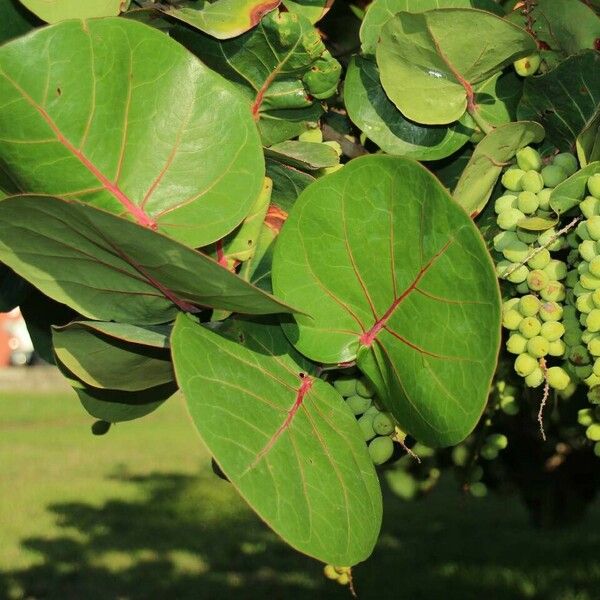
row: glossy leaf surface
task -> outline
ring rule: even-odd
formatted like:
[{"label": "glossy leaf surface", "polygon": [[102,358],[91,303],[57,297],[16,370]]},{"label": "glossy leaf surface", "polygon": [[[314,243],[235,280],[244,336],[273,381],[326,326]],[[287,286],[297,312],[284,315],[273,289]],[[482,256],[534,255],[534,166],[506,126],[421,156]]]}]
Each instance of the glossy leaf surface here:
[{"label": "glossy leaf surface", "polygon": [[174,319],[179,309],[194,311],[197,306],[207,306],[240,312],[256,313],[288,311],[284,304],[252,286],[208,257],[158,233],[106,212],[79,202],[47,197],[23,196],[0,200],[0,260],[52,298],[70,306],[85,317],[103,321],[111,320],[135,324],[153,324],[169,322]]},{"label": "glossy leaf surface", "polygon": [[427,444],[450,445],[464,438],[475,425],[486,402],[499,345],[499,297],[497,283],[489,255],[475,225],[430,173],[412,160],[381,156],[355,159],[338,172],[321,179],[304,191],[287,219],[276,246],[273,273],[274,290],[283,298],[295,302],[308,316],[298,316],[295,324],[284,324],[284,330],[297,349],[314,360],[330,364],[355,360],[377,387],[380,399],[398,420],[402,428]]},{"label": "glossy leaf surface", "polygon": [[158,31],[128,19],[110,18],[86,22],[70,21],[44,28],[4,45],[0,50],[0,160],[22,191],[79,199],[164,232],[192,247],[204,246],[230,232],[244,218],[260,191],[265,170],[259,138],[247,105],[228,82],[201,63],[177,43]]}]

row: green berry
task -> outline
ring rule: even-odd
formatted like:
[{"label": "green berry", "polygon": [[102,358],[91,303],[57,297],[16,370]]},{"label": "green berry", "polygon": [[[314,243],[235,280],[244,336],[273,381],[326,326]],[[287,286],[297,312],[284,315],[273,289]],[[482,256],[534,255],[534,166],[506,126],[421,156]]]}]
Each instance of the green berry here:
[{"label": "green berry", "polygon": [[486,443],[498,449],[499,450],[503,450],[507,448],[508,444],[508,439],[505,435],[498,433],[494,433],[486,436]]},{"label": "green berry", "polygon": [[600,423],[594,423],[586,429],[586,437],[592,441],[596,442],[600,441]]},{"label": "green berry", "polygon": [[541,169],[542,161],[538,152],[534,148],[527,146],[522,148],[516,152],[516,158],[518,167],[526,172],[531,170],[538,171]]},{"label": "green berry", "polygon": [[543,210],[550,210],[550,197],[552,192],[552,188],[543,188],[537,195],[539,204],[539,208]]},{"label": "green berry", "polygon": [[587,408],[578,410],[577,420],[579,424],[585,427],[591,425],[594,421],[593,413],[591,408]]},{"label": "green berry", "polygon": [[583,221],[578,224],[576,228],[576,231],[579,237],[583,240],[590,240],[591,238],[588,232],[587,225],[587,221]]},{"label": "green berry", "polygon": [[600,278],[596,277],[590,273],[584,271],[580,273],[580,282],[581,286],[587,290],[595,290],[600,288]]},{"label": "green berry", "polygon": [[[593,388],[597,386],[600,386],[600,377],[593,373],[586,378],[585,377],[584,381],[586,385],[590,388]],[[588,400],[593,403],[593,401],[591,400],[589,392],[588,393]]]},{"label": "green berry", "polygon": [[573,154],[569,153],[560,153],[553,158],[553,164],[558,166],[562,168],[567,174],[569,176],[573,175],[578,169],[578,163],[577,159]]},{"label": "green berry", "polygon": [[539,314],[540,318],[544,321],[559,321],[562,317],[563,310],[561,305],[556,302],[550,302],[543,302],[540,307]]},{"label": "green berry", "polygon": [[588,292],[577,297],[576,304],[577,309],[581,312],[586,314],[590,312],[595,308],[592,298],[592,294]]},{"label": "green berry", "polygon": [[480,455],[483,459],[488,460],[493,460],[497,458],[498,454],[498,450],[492,446],[487,444],[482,447],[480,451]]},{"label": "green berry", "polygon": [[373,428],[375,432],[379,435],[388,435],[392,433],[395,429],[395,425],[392,419],[388,413],[384,413],[382,412],[375,416],[373,420]]},{"label": "green berry", "polygon": [[375,391],[372,386],[370,382],[364,378],[362,378],[357,381],[356,388],[356,393],[361,396],[365,398],[371,398],[375,395]]},{"label": "green berry", "polygon": [[546,272],[538,269],[530,271],[527,277],[527,282],[530,289],[534,291],[540,291],[549,285],[550,279]]},{"label": "green berry", "polygon": [[503,314],[502,321],[503,327],[509,330],[513,331],[518,329],[521,322],[523,318],[521,314],[516,310],[512,309],[507,311]]},{"label": "green berry", "polygon": [[538,235],[536,232],[528,231],[524,229],[517,227],[516,232],[517,238],[527,244],[532,244],[538,241]]},{"label": "green berry", "polygon": [[578,248],[580,256],[586,261],[591,262],[598,254],[596,247],[596,243],[591,240],[585,240],[580,243]]},{"label": "green berry", "polygon": [[514,397],[510,396],[508,397],[501,398],[500,403],[500,407],[503,412],[508,415],[513,416],[519,413],[519,406]]},{"label": "green berry", "polygon": [[333,381],[333,385],[340,395],[347,397],[354,395],[356,392],[356,384],[358,380],[356,378],[347,376],[342,376]]},{"label": "green berry", "polygon": [[384,437],[377,437],[370,442],[368,446],[368,450],[372,460],[375,465],[380,465],[388,461],[392,457],[394,450],[393,442],[390,437],[386,436]]},{"label": "green berry", "polygon": [[568,355],[569,361],[575,365],[580,365],[578,366],[589,364],[591,361],[587,348],[581,345],[577,345],[570,348]]},{"label": "green berry", "polygon": [[540,333],[541,329],[541,322],[537,318],[533,317],[524,317],[520,322],[518,327],[520,332],[525,338],[529,339],[536,336]]},{"label": "green berry", "polygon": [[555,321],[548,321],[541,324],[540,335],[550,342],[558,340],[563,336],[565,332],[565,328],[563,324],[559,322]]},{"label": "green berry", "polygon": [[529,288],[527,284],[526,280],[516,285],[515,288],[516,292],[523,295],[529,293]]},{"label": "green berry", "polygon": [[520,302],[520,298],[518,297],[513,297],[515,298],[510,298],[506,300],[502,303],[502,311],[505,312],[511,309],[518,309],[518,306]]},{"label": "green berry", "polygon": [[547,287],[540,291],[540,295],[543,300],[548,301],[552,301],[561,302],[566,298],[566,293],[565,286],[561,282],[557,281],[550,281]]},{"label": "green berry", "polygon": [[513,66],[517,74],[522,77],[528,77],[534,75],[537,71],[541,63],[541,59],[540,55],[536,53],[523,58],[517,60],[513,62]]},{"label": "green berry", "polygon": [[594,215],[587,219],[586,224],[587,230],[589,235],[591,239],[596,240],[594,241],[600,240],[600,215]]},{"label": "green berry", "polygon": [[508,275],[504,276],[510,283],[520,284],[526,281],[529,273],[529,269],[524,265],[520,265],[515,268],[512,266],[519,263],[512,263],[511,268]]},{"label": "green berry", "polygon": [[546,377],[549,386],[554,389],[560,390],[564,390],[569,384],[571,380],[567,372],[563,368],[556,366],[548,368]]},{"label": "green berry", "polygon": [[555,187],[561,183],[567,178],[567,174],[565,170],[561,167],[556,165],[549,165],[541,169],[541,173],[545,187]]},{"label": "green berry", "polygon": [[371,404],[371,398],[365,398],[358,395],[354,395],[347,398],[346,402],[349,408],[350,408],[354,415],[361,415],[368,409]]},{"label": "green berry", "polygon": [[550,252],[545,248],[541,248],[526,264],[532,269],[544,269],[545,266],[547,266],[551,259]]},{"label": "green berry", "polygon": [[539,335],[537,335],[529,339],[527,343],[527,352],[531,355],[536,358],[540,358],[548,354],[549,346],[549,341],[545,338]]},{"label": "green berry", "polygon": [[566,345],[563,340],[560,339],[550,342],[549,346],[548,355],[556,357],[561,357],[565,355],[566,349]]},{"label": "green berry", "polygon": [[538,312],[541,304],[539,299],[533,295],[529,294],[524,296],[519,300],[518,307],[519,312],[524,316],[528,316],[530,317],[535,316]]},{"label": "green berry", "polygon": [[543,270],[549,276],[550,280],[560,281],[566,278],[567,272],[567,265],[563,261],[557,260],[551,260],[548,264]]},{"label": "green berry", "polygon": [[593,365],[593,372],[596,376],[600,376],[600,359],[596,358]]},{"label": "green berry", "polygon": [[517,208],[524,214],[529,215],[535,213],[539,205],[539,202],[535,193],[527,191],[524,191],[519,193],[517,201]]},{"label": "green berry", "polygon": [[374,418],[372,414],[364,414],[359,418],[357,422],[362,433],[364,441],[368,441],[375,437],[375,432],[373,428],[373,420]]},{"label": "green berry", "polygon": [[600,256],[595,256],[589,263],[589,272],[594,276],[600,278]]},{"label": "green berry", "polygon": [[[600,356],[600,337],[596,337],[588,342],[588,349],[590,353],[594,356]],[[598,364],[600,369],[600,361],[596,361]],[[596,373],[600,376],[600,372]],[[596,371],[596,369],[593,370]]]},{"label": "green berry", "polygon": [[600,200],[600,173],[596,173],[588,178],[587,183],[588,190],[591,195],[596,198]]},{"label": "green berry", "polygon": [[528,339],[518,333],[512,333],[509,337],[506,343],[506,348],[508,352],[518,355],[526,352]]},{"label": "green berry", "polygon": [[586,218],[589,218],[600,213],[600,199],[594,197],[590,195],[585,198],[579,205],[581,211]]},{"label": "green berry", "polygon": [[[541,174],[534,170],[527,170],[521,179],[521,186],[525,192],[537,194],[544,188],[544,181]],[[539,205],[539,199],[538,201],[536,197],[537,203]]]},{"label": "green berry", "polygon": [[518,192],[522,190],[521,181],[522,176],[525,174],[525,171],[517,168],[511,168],[506,171],[503,175],[501,179],[501,183],[506,189],[511,191]]},{"label": "green berry", "polygon": [[530,252],[529,247],[524,243],[518,240],[510,243],[505,247],[502,253],[507,260],[516,263],[521,263],[525,261]]},{"label": "green berry", "polygon": [[591,332],[595,333],[600,331],[600,309],[595,308],[587,315],[586,324],[587,329]]},{"label": "green berry", "polygon": [[525,353],[518,356],[515,360],[514,364],[514,368],[517,374],[522,377],[526,377],[534,371],[538,366],[538,361],[529,354]]},{"label": "green berry", "polygon": [[495,202],[494,207],[496,213],[499,214],[509,209],[513,208],[517,208],[517,196],[512,194],[505,194],[497,199]]},{"label": "green berry", "polygon": [[592,299],[595,306],[595,307],[600,308],[600,289],[593,291],[592,294]]},{"label": "green berry", "polygon": [[493,241],[494,249],[498,252],[502,252],[506,248],[512,243],[520,241],[516,233],[512,231],[503,231],[493,237]]},{"label": "green berry", "polygon": [[517,224],[526,217],[519,209],[513,208],[509,208],[498,215],[497,219],[497,223],[500,228],[508,231],[512,231],[516,230]]},{"label": "green berry", "polygon": [[544,377],[542,369],[540,367],[536,367],[531,373],[524,378],[527,387],[535,388],[540,386],[544,381]]}]

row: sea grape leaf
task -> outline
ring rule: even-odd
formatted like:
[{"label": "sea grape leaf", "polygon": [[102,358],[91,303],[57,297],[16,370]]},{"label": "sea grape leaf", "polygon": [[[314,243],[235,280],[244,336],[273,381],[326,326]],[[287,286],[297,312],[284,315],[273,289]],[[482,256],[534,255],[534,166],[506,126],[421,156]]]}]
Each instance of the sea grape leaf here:
[{"label": "sea grape leaf", "polygon": [[492,0],[374,0],[369,6],[361,25],[360,34],[361,45],[363,54],[370,55],[375,54],[376,45],[383,26],[396,14],[402,11],[414,13],[427,11],[432,9],[445,8],[478,8],[502,14],[502,9]]},{"label": "sea grape leaf", "polygon": [[109,18],[99,20],[62,22],[13,41],[0,48],[0,160],[24,191],[79,199],[162,231],[194,248],[222,238],[243,220],[259,193],[265,171],[259,137],[247,105],[231,85],[163,33],[128,19]]},{"label": "sea grape leaf", "polygon": [[299,141],[288,140],[274,145],[265,149],[265,156],[279,162],[296,168],[310,171],[333,166],[339,164],[339,157],[335,149],[331,146],[324,143]]},{"label": "sea grape leaf", "polygon": [[207,256],[161,234],[79,201],[37,196],[17,196],[0,201],[0,260],[51,298],[68,305],[86,318],[104,321],[116,321],[141,325],[151,325],[172,321],[179,310],[193,310],[200,305],[245,313],[286,312],[292,309],[249,284]]},{"label": "sea grape leaf", "polygon": [[265,221],[262,226],[257,242],[255,251],[251,259],[243,264],[239,275],[254,285],[267,292],[272,294],[272,289],[271,274],[274,243],[279,233],[279,229]]},{"label": "sea grape leaf", "polygon": [[526,217],[520,220],[517,224],[519,228],[528,231],[541,232],[555,227],[559,221],[558,217],[554,215],[547,216],[536,216]]},{"label": "sea grape leaf", "polygon": [[425,125],[408,120],[389,99],[380,82],[378,67],[374,61],[360,57],[354,57],[350,63],[344,85],[344,98],[346,108],[351,119],[364,133],[384,151],[391,154],[411,157],[420,160],[435,160],[449,156],[468,142],[474,129],[463,122],[457,122],[450,125]]},{"label": "sea grape leaf", "polygon": [[99,17],[104,17],[117,16],[125,7],[129,3],[121,0],[19,0],[23,5],[42,20],[51,23],[55,23],[69,19],[85,19]]},{"label": "sea grape leaf", "polygon": [[170,16],[200,30],[205,33],[218,39],[229,39],[240,35],[255,27],[263,16],[278,7],[282,0],[216,0],[209,2],[202,0],[194,0],[175,6],[159,5],[160,9]]},{"label": "sea grape leaf", "polygon": [[475,101],[478,111],[483,119],[492,125],[499,125],[516,120],[518,103],[521,97],[523,85],[522,80],[512,69],[506,73],[500,72],[495,74],[490,78],[474,87],[475,95]]},{"label": "sea grape leaf", "polygon": [[233,339],[219,335],[184,315],[177,318],[171,341],[176,376],[194,422],[204,442],[222,470],[248,503],[269,526],[289,544],[300,551],[325,562],[338,565],[354,565],[370,555],[378,535],[381,519],[381,495],[375,471],[355,418],[334,388],[315,376],[313,366],[293,350],[277,324],[238,322],[233,324]]},{"label": "sea grape leaf", "polygon": [[93,387],[127,391],[141,391],[174,381],[174,373],[170,359],[169,344],[170,327],[143,327],[119,323],[88,321],[77,321],[62,327],[54,327],[52,336],[55,355],[62,364],[83,383]]},{"label": "sea grape leaf", "polygon": [[383,27],[376,52],[382,85],[390,99],[408,119],[424,124],[445,124],[458,120],[473,101],[473,85],[485,80],[518,58],[535,52],[537,46],[532,36],[519,27],[493,14],[481,10],[449,8],[419,13],[400,12]]},{"label": "sea grape leaf", "polygon": [[254,30],[231,40],[221,41],[185,30],[175,31],[175,37],[210,67],[235,83],[245,96],[260,127],[267,126],[265,145],[288,138],[274,135],[272,126],[292,122],[291,130],[285,133],[291,137],[301,132],[306,121],[315,121],[322,112],[318,100],[331,96],[336,90],[342,68],[325,47],[317,31],[306,18],[296,14],[272,12],[266,15]]},{"label": "sea grape leaf", "polygon": [[499,347],[499,289],[491,260],[476,226],[429,171],[410,159],[379,155],[358,158],[306,188],[292,210],[276,243],[273,270],[273,288],[283,299],[297,303],[307,316],[298,315],[294,322],[282,324],[285,332],[300,352],[318,362],[333,364],[357,360],[358,367],[373,381],[382,402],[394,415],[402,428],[427,445],[452,445],[463,439],[477,423],[486,402]]},{"label": "sea grape leaf", "polygon": [[24,279],[20,277],[4,264],[0,263],[0,313],[9,312],[18,306],[26,297],[30,290],[30,286]]},{"label": "sea grape leaf", "polygon": [[533,122],[516,122],[499,126],[487,135],[476,147],[454,190],[453,197],[473,218],[479,214],[487,202],[491,195],[497,180],[503,170],[519,149],[530,144],[541,142],[544,137],[544,130],[542,126]]},{"label": "sea grape leaf", "polygon": [[307,18],[311,23],[315,23],[321,19],[329,10],[332,5],[334,0],[282,0],[282,3],[289,12],[299,14]]},{"label": "sea grape leaf", "polygon": [[546,74],[526,79],[522,96],[518,109],[518,118],[522,120],[534,120],[543,125],[546,131],[546,142],[564,151],[572,150],[576,139],[596,110],[600,102],[600,54],[591,50],[568,58]]},{"label": "sea grape leaf", "polygon": [[22,7],[18,0],[2,0],[0,3],[0,44],[26,33],[38,25],[37,19]]},{"label": "sea grape leaf", "polygon": [[583,200],[587,192],[587,181],[589,177],[600,172],[600,160],[589,164],[583,168],[554,188],[550,196],[550,206],[559,216],[578,205],[581,200]]},{"label": "sea grape leaf", "polygon": [[267,175],[273,180],[272,203],[276,205],[285,211],[289,211],[291,207],[303,190],[310,184],[315,181],[315,177],[298,169],[271,159],[267,159],[266,164],[266,169]]},{"label": "sea grape leaf", "polygon": [[600,160],[600,106],[578,136],[576,142],[577,155],[581,166],[585,166],[590,163],[595,161]]}]

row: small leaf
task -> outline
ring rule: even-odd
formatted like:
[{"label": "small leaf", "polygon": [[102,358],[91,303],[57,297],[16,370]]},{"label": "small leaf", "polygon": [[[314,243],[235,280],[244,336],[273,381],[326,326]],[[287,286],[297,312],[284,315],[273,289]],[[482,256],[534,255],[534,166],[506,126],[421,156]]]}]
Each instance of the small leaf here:
[{"label": "small leaf", "polygon": [[600,107],[594,114],[587,124],[578,136],[576,142],[577,154],[581,166],[585,166],[590,163],[595,161],[600,160]]},{"label": "small leaf", "polygon": [[163,33],[128,19],[108,18],[86,22],[70,21],[41,29],[0,47],[0,162],[19,185],[20,191],[80,199],[166,233],[192,247],[204,246],[226,235],[243,220],[260,192],[264,175],[262,148],[248,106],[231,85]]},{"label": "small leaf", "polygon": [[264,149],[266,157],[299,169],[308,170],[317,170],[326,167],[330,167],[339,164],[339,157],[335,149],[329,145],[324,143],[297,141],[288,140]]},{"label": "small leaf", "polygon": [[70,19],[85,19],[97,17],[101,17],[118,16],[122,9],[123,0],[20,0],[23,5],[42,20],[50,23],[54,23]]},{"label": "small leaf", "polygon": [[378,68],[374,61],[355,56],[349,66],[344,86],[345,94],[345,104],[351,119],[365,134],[383,150],[391,154],[410,157],[421,160],[434,160],[447,157],[466,144],[474,130],[463,122],[457,122],[448,126],[424,125],[408,120],[388,98],[380,82]]},{"label": "small leaf", "polygon": [[557,216],[549,216],[547,217],[537,216],[527,217],[520,220],[517,224],[519,228],[528,231],[541,232],[553,228],[558,224],[559,220]]},{"label": "small leaf", "polygon": [[537,47],[533,38],[522,29],[491,13],[469,9],[439,9],[417,14],[401,12],[387,22],[382,31],[376,54],[382,85],[390,99],[408,119],[425,124],[444,124],[458,120],[474,101],[473,85],[485,80],[518,58],[535,52]]},{"label": "small leaf", "polygon": [[584,198],[587,192],[587,181],[589,177],[600,172],[600,160],[589,164],[583,168],[554,188],[550,196],[550,206],[559,216],[578,205]]},{"label": "small leaf", "polygon": [[290,166],[271,159],[267,159],[266,165],[267,175],[273,180],[272,202],[285,211],[289,211],[301,192],[309,185],[315,181],[315,177],[309,174]]},{"label": "small leaf", "polygon": [[523,81],[512,70],[505,73],[500,72],[474,87],[475,95],[475,100],[479,113],[483,119],[492,125],[500,125],[516,120],[517,108],[522,93]]},{"label": "small leaf", "polygon": [[128,391],[140,391],[175,381],[168,348],[170,331],[167,327],[145,328],[133,325],[87,321],[79,321],[60,327],[54,327],[52,336],[54,349],[57,359],[74,375],[82,382],[92,387]]},{"label": "small leaf", "polygon": [[294,302],[308,314],[282,326],[298,350],[315,361],[332,364],[355,360],[375,385],[382,403],[394,414],[403,429],[428,445],[453,445],[465,437],[475,426],[485,405],[499,347],[500,315],[498,286],[492,263],[477,228],[428,170],[408,159],[385,156],[371,156],[354,159],[337,172],[322,178],[305,190],[293,208],[276,243],[273,271],[274,288],[281,297]]},{"label": "small leaf", "polygon": [[381,519],[381,496],[376,474],[355,418],[333,387],[316,377],[311,364],[293,351],[277,324],[235,322],[230,333],[237,341],[220,335],[182,315],[176,321],[172,339],[172,348],[176,374],[193,420],[204,442],[226,476],[263,520],[291,546],[324,562],[340,565],[354,565],[370,555],[378,535]]},{"label": "small leaf", "polygon": [[562,151],[571,151],[577,138],[597,109],[600,102],[600,54],[591,50],[568,58],[546,74],[526,79],[522,97],[518,109],[518,119],[533,120],[539,122],[546,129],[546,142]]},{"label": "small leaf", "polygon": [[188,24],[211,36],[220,39],[226,39],[238,36],[255,27],[259,22],[263,15],[275,9],[280,4],[281,0],[215,0],[209,3],[202,0],[187,1],[182,7],[159,6],[165,13],[172,17]]},{"label": "small leaf", "polygon": [[329,10],[332,5],[334,0],[283,0],[282,3],[289,12],[299,14],[307,18],[311,23],[315,23],[321,19]]},{"label": "small leaf", "polygon": [[474,216],[480,213],[490,197],[497,180],[503,170],[509,163],[519,149],[532,143],[541,142],[544,137],[544,130],[539,124],[532,122],[516,122],[500,126],[487,135],[476,147],[454,190],[453,197],[468,213]]},{"label": "small leaf", "polygon": [[257,313],[287,311],[291,310],[275,298],[252,286],[207,256],[149,229],[78,201],[47,197],[23,196],[8,198],[0,202],[0,260],[49,296],[71,307],[85,317],[102,321],[116,321],[141,325],[150,325],[172,321],[179,310],[195,311],[194,307],[207,306],[240,312]]}]

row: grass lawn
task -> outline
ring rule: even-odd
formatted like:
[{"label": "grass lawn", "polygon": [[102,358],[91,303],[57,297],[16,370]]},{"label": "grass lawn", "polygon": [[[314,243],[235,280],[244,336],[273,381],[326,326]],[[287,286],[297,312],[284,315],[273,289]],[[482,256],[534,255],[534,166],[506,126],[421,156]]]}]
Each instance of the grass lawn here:
[{"label": "grass lawn", "polygon": [[[107,436],[96,439],[89,431],[91,420],[70,393],[0,393],[0,598],[37,600],[218,599],[232,597],[244,599],[350,598],[346,591],[321,577],[321,565],[288,549],[258,521],[230,487],[212,474],[208,457],[178,397],[147,418],[113,428]],[[422,502],[408,504],[387,496],[382,538],[372,559],[354,572],[360,598],[411,600],[501,600],[522,599],[557,600],[600,600],[600,503],[596,503],[580,526],[564,531],[538,532],[529,526],[527,515],[516,497],[466,498],[445,482]]]}]

